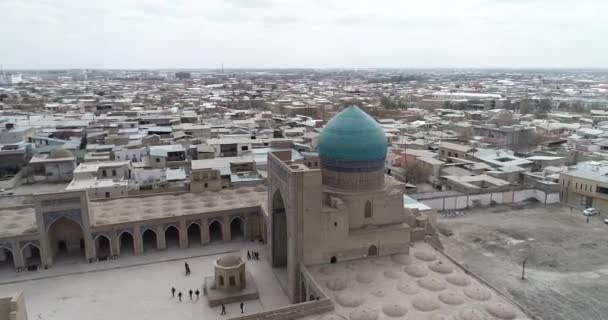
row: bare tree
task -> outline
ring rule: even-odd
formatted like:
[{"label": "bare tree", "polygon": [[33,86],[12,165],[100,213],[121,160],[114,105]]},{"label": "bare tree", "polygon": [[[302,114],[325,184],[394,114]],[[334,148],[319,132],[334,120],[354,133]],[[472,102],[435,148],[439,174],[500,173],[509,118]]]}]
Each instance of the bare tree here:
[{"label": "bare tree", "polygon": [[462,142],[467,142],[472,139],[472,134],[471,130],[467,130],[469,129],[467,128],[460,132],[459,136],[459,140],[464,141]]},{"label": "bare tree", "polygon": [[429,177],[429,173],[417,167],[416,164],[406,164],[404,168],[402,173],[406,180],[408,182],[416,184],[416,183],[427,182]]}]

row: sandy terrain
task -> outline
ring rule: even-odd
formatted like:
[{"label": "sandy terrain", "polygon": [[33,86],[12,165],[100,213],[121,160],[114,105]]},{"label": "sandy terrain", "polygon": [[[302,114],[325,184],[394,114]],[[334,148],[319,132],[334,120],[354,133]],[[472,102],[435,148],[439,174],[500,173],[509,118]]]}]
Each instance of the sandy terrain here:
[{"label": "sandy terrain", "polygon": [[[446,252],[465,264],[473,271],[494,285],[543,319],[587,320],[591,319],[598,320],[608,319],[608,225],[604,224],[601,217],[591,217],[589,224],[579,211],[556,205],[545,206],[539,205],[528,205],[521,208],[495,207],[462,211],[462,215],[439,218],[439,226],[445,236],[442,239]],[[521,281],[522,261],[526,259],[526,280]]]}]

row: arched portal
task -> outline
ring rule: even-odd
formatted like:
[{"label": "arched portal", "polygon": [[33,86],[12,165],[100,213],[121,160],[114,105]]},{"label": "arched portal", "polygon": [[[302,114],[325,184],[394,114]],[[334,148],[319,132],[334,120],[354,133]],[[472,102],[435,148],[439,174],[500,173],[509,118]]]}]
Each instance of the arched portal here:
[{"label": "arched portal", "polygon": [[62,259],[66,258],[83,257],[85,256],[85,251],[83,233],[82,229],[79,223],[69,218],[61,217],[52,224],[49,229],[49,235],[51,251],[54,258]]},{"label": "arched portal", "polygon": [[272,201],[273,206],[272,213],[272,253],[272,267],[283,267],[287,266],[287,223],[286,212],[283,200],[279,190],[276,190],[273,196]]},{"label": "arched portal", "polygon": [[165,242],[166,248],[178,248],[179,246],[180,241],[179,236],[179,229],[174,226],[170,226],[165,229]]},{"label": "arched portal", "polygon": [[200,226],[196,223],[191,223],[187,230],[188,238],[188,247],[193,247],[200,246],[202,242],[202,237],[201,230]]},{"label": "arched portal", "polygon": [[12,250],[8,248],[4,247],[0,247],[0,270],[14,270],[14,256]]},{"label": "arched portal", "polygon": [[111,255],[111,250],[110,239],[106,236],[101,234],[96,237],[95,240],[96,255],[98,259],[104,260],[110,257]]},{"label": "arched portal", "polygon": [[233,218],[230,224],[231,240],[240,240],[244,239],[244,224],[243,220],[239,217],[234,217],[236,218]]},{"label": "arched portal", "polygon": [[123,232],[119,237],[120,255],[133,255],[134,253],[134,238],[132,234],[128,232]]},{"label": "arched portal", "polygon": [[157,249],[157,237],[156,233],[152,230],[150,229],[146,229],[142,235],[142,240],[143,250],[144,252],[153,251]]},{"label": "arched portal", "polygon": [[378,255],[378,250],[376,246],[375,245],[371,245],[368,249],[368,251],[367,255],[370,256],[374,256]]},{"label": "arched portal", "polygon": [[209,225],[209,231],[210,241],[212,242],[219,241],[223,241],[222,225],[219,221],[215,220]]},{"label": "arched portal", "polygon": [[40,250],[37,246],[29,243],[24,247],[22,249],[22,254],[26,269],[31,271],[35,271],[41,266],[42,262]]}]

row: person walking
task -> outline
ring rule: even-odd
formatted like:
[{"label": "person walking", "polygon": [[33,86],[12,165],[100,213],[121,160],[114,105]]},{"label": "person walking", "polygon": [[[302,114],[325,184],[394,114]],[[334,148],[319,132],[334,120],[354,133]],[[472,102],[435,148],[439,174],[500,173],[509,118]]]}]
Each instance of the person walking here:
[{"label": "person walking", "polygon": [[193,291],[191,288],[189,291],[189,297],[191,301],[192,299]]},{"label": "person walking", "polygon": [[178,294],[179,301],[182,302],[182,295],[181,290]]},{"label": "person walking", "polygon": [[199,298],[200,292],[198,289],[195,291],[196,297],[197,301]]},{"label": "person walking", "polygon": [[226,315],[226,309],[224,304],[222,304],[221,307],[221,314],[219,315]]},{"label": "person walking", "polygon": [[172,297],[175,297],[175,294],[176,290],[173,286],[171,289]]},{"label": "person walking", "polygon": [[240,306],[241,313],[244,313],[244,303],[242,302],[241,301]]},{"label": "person walking", "polygon": [[251,259],[251,255],[249,249],[247,252],[247,260],[250,260]]}]

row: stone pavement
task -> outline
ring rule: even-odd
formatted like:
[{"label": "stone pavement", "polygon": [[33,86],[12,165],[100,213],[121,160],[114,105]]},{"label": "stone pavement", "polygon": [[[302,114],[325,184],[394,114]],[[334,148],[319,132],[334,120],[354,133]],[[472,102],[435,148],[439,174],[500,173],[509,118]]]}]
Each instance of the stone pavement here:
[{"label": "stone pavement", "polygon": [[[255,249],[263,255],[260,261],[250,260],[247,269],[253,274],[260,293],[260,299],[245,302],[245,312],[250,313],[277,308],[290,303],[265,258],[262,244],[250,242],[233,242],[224,244],[207,246],[199,248],[159,252],[90,264],[83,262],[78,264],[59,266],[46,270],[16,274],[3,273],[0,277],[0,294],[9,294],[19,290],[24,290],[28,314],[31,319],[59,320],[74,319],[100,320],[105,319],[220,319],[220,307],[210,308],[203,295],[198,301],[190,301],[187,290],[201,290],[203,277],[213,273],[213,263],[222,253],[240,251],[244,258],[247,250]],[[227,319],[240,314],[239,303],[227,305]],[[171,297],[170,290],[172,286],[183,293],[182,303]],[[191,276],[186,276],[183,269],[185,260],[190,264],[192,271]]]}]

